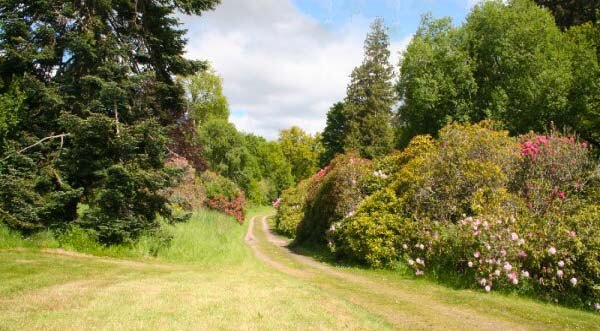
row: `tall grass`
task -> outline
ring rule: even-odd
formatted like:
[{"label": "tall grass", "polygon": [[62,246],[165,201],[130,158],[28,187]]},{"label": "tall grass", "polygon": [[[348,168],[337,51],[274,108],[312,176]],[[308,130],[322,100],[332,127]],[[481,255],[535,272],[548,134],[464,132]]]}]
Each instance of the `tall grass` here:
[{"label": "tall grass", "polygon": [[53,232],[51,231],[43,231],[24,238],[22,235],[15,231],[10,230],[8,227],[1,223],[0,224],[0,249],[21,248],[56,248],[60,246],[59,242],[57,241]]},{"label": "tall grass", "polygon": [[[164,261],[210,265],[222,263],[239,263],[247,257],[248,251],[244,244],[243,237],[247,227],[238,223],[231,217],[214,211],[200,210],[194,213],[190,220],[184,223],[172,224],[163,223],[159,232],[142,236],[134,242],[126,244],[106,246],[101,244],[93,233],[75,226],[63,232],[45,231],[26,237],[21,236],[18,232],[12,231],[0,223],[0,249],[15,248],[19,247],[36,249],[51,248],[58,248],[98,256],[121,257],[145,259],[157,258]],[[250,213],[265,212],[265,208],[254,208]]]},{"label": "tall grass", "polygon": [[[241,226],[230,217],[213,211],[202,210],[194,214],[192,218],[187,222],[168,227],[167,231],[172,235],[172,239],[169,245],[158,251],[157,258],[168,261],[203,264],[210,265],[221,263],[239,263],[247,256],[248,252],[243,241],[246,226]],[[148,250],[142,247],[142,251]]]}]

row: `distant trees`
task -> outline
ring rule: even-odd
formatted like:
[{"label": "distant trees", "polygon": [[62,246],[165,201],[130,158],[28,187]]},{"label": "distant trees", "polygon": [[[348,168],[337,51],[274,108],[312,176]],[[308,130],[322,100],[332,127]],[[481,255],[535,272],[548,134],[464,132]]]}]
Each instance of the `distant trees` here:
[{"label": "distant trees", "polygon": [[280,131],[279,142],[283,154],[290,164],[293,177],[296,182],[309,177],[317,172],[319,163],[319,156],[321,153],[322,149],[318,139],[306,133],[299,127],[293,126],[291,128]]},{"label": "distant trees", "polygon": [[227,98],[223,95],[222,78],[210,67],[194,75],[182,78],[181,81],[185,87],[188,98],[189,110],[189,114],[198,124],[202,124],[211,119],[222,119],[227,120],[230,114]]},{"label": "distant trees", "polygon": [[209,169],[231,180],[242,189],[251,202],[261,204],[267,204],[276,199],[279,194],[293,183],[292,167],[284,155],[279,142],[270,142],[261,137],[240,132],[228,119],[230,111],[228,102],[222,91],[222,80],[214,70],[208,69],[190,77],[185,77],[180,79],[184,84],[188,100],[188,118],[193,120],[196,132],[186,138],[190,144],[196,146]]},{"label": "distant trees", "polygon": [[434,20],[426,16],[400,61],[400,76],[396,86],[400,100],[398,115],[400,146],[404,146],[415,134],[436,134],[442,126],[451,121],[468,122],[477,122],[488,118],[496,120],[513,134],[524,133],[530,130],[543,131],[551,124],[577,131],[585,139],[598,144],[600,140],[594,130],[598,127],[598,86],[599,82],[598,57],[594,55],[598,43],[594,33],[597,28],[591,25],[581,26],[562,33],[549,13],[528,0],[514,0],[507,4],[493,1],[476,6],[468,16],[464,25],[457,28],[452,27],[448,19]]}]

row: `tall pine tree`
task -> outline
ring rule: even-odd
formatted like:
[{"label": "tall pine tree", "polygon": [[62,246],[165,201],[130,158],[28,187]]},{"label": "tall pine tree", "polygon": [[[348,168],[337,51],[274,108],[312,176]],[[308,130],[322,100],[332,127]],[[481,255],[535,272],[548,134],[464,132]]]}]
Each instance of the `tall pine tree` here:
[{"label": "tall pine tree", "polygon": [[2,126],[3,144],[0,148],[0,217],[13,228],[31,230],[67,223],[75,219],[77,203],[82,200],[91,207],[81,219],[81,224],[96,230],[104,242],[121,242],[157,226],[156,213],[168,215],[169,211],[160,192],[172,182],[171,172],[163,167],[168,143],[165,129],[178,123],[185,113],[184,90],[174,79],[175,75],[192,75],[203,67],[203,63],[183,59],[185,31],[178,28],[177,11],[187,14],[199,14],[216,6],[220,0],[113,0],[91,1],[47,0],[5,0],[0,3],[0,87],[2,116],[11,119],[8,125]]},{"label": "tall pine tree", "polygon": [[362,64],[351,73],[351,82],[348,87],[345,105],[348,117],[348,132],[344,145],[346,150],[352,149],[358,150],[363,157],[372,158],[389,152],[393,147],[393,131],[391,127],[392,109],[395,97],[392,80],[394,75],[392,66],[389,62],[390,53],[389,48],[389,37],[382,19],[377,19],[371,26],[371,30],[366,39],[364,47],[365,52]]}]

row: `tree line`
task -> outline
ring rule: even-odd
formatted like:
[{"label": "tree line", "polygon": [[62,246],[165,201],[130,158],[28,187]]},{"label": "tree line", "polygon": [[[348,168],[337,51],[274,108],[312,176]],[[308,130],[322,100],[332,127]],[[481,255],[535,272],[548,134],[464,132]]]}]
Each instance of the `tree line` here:
[{"label": "tree line", "polygon": [[415,135],[428,134],[435,136],[442,127],[451,122],[474,123],[487,119],[494,119],[513,134],[525,133],[531,130],[543,131],[553,125],[561,129],[574,131],[584,139],[596,145],[600,144],[600,98],[600,70],[598,65],[600,53],[600,29],[595,17],[599,1],[569,2],[538,1],[546,9],[529,0],[517,0],[506,3],[498,1],[485,2],[476,6],[461,26],[453,26],[450,18],[435,19],[430,15],[423,16],[419,28],[401,58],[396,75],[389,61],[389,37],[382,20],[375,20],[365,42],[365,52],[362,64],[353,70],[345,99],[333,105],[327,116],[327,125],[322,135],[325,152],[321,161],[324,166],[337,154],[353,150],[360,151],[361,156],[369,158],[385,155],[395,148],[403,148]]},{"label": "tree line", "polygon": [[415,135],[427,133],[434,135],[448,122],[475,122],[491,118],[514,134],[544,129],[551,124],[577,132],[584,139],[596,145],[600,144],[600,66],[600,30],[597,20],[598,1],[537,1],[543,8],[528,0],[492,1],[476,6],[463,25],[454,27],[448,19],[425,17],[397,67],[390,63],[389,37],[383,20],[375,20],[366,39],[363,62],[352,71],[345,99],[333,105],[327,116],[327,126],[321,134],[309,135],[296,126],[282,131],[277,142],[239,132],[229,121],[229,108],[219,76],[206,61],[193,61],[183,58],[185,39],[176,14],[200,15],[218,6],[219,0],[127,1],[123,0],[92,2],[7,0],[0,3],[0,222],[26,234],[45,229],[61,229],[74,224],[102,234],[106,243],[127,241],[159,227],[159,219],[176,220],[166,191],[181,181],[183,169],[169,166],[167,161],[174,156],[185,158],[199,174],[208,169],[232,180],[252,202],[263,204],[276,199],[284,189],[316,173],[337,154],[353,150],[370,159],[404,146]]}]

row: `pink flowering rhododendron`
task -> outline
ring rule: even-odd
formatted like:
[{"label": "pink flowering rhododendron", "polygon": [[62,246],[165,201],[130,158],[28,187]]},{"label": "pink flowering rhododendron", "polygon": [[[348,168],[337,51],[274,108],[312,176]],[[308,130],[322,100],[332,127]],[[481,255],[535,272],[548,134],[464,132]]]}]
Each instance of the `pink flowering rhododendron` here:
[{"label": "pink flowering rhododendron", "polygon": [[514,181],[520,188],[520,192],[530,210],[537,215],[547,215],[552,213],[572,195],[583,191],[587,183],[586,179],[587,175],[594,167],[594,162],[589,153],[589,145],[585,142],[579,143],[575,137],[565,137],[553,131],[548,136],[528,134],[520,137],[520,144],[522,161]]},{"label": "pink flowering rhododendron", "polygon": [[330,166],[326,166],[318,171],[315,176],[318,178],[320,178],[326,175],[328,172],[330,168]]}]

